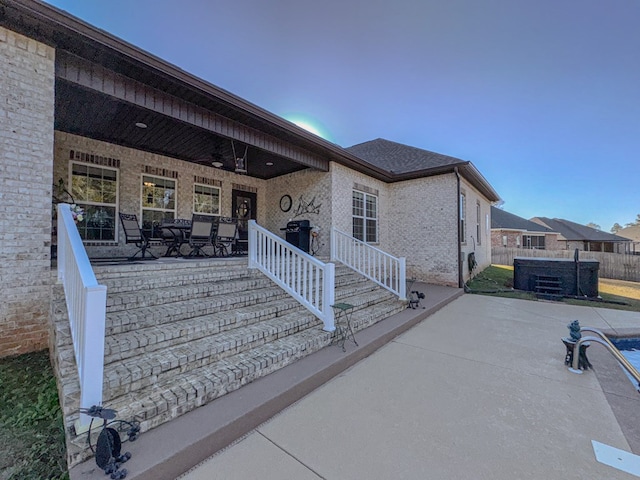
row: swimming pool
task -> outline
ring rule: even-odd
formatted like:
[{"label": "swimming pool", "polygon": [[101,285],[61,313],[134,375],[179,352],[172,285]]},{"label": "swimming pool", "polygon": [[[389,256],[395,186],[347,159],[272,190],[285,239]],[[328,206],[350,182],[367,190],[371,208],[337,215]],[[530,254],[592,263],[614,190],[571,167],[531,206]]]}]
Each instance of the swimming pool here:
[{"label": "swimming pool", "polygon": [[[640,338],[636,337],[629,338],[625,337],[616,338],[614,337],[609,339],[610,340],[627,360],[640,372]],[[632,376],[625,369],[621,367],[636,389],[639,385]]]}]

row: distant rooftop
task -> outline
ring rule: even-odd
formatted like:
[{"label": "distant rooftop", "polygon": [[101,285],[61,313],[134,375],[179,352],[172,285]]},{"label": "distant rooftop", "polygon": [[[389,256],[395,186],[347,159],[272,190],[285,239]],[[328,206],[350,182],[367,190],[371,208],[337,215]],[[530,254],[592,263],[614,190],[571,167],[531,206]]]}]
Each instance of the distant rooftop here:
[{"label": "distant rooftop", "polygon": [[542,224],[561,234],[567,241],[584,241],[607,242],[629,242],[629,239],[620,236],[605,232],[583,225],[563,219],[542,217],[535,217],[531,220]]},{"label": "distant rooftop", "polygon": [[620,230],[615,234],[617,235],[629,239],[636,242],[640,242],[640,225],[632,225],[634,226],[627,227]]},{"label": "distant rooftop", "polygon": [[544,226],[500,209],[492,206],[491,209],[491,229],[500,229],[517,230],[533,232],[553,233],[553,230]]}]

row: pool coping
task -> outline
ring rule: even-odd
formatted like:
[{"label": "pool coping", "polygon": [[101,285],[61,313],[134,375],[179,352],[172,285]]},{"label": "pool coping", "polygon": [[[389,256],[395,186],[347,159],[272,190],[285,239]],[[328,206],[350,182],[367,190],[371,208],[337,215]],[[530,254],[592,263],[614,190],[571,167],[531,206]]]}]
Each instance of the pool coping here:
[{"label": "pool coping", "polygon": [[[604,348],[592,348],[588,352],[589,360],[594,366],[593,370],[618,423],[628,443],[633,454],[640,455],[640,393],[636,390],[617,360]],[[619,329],[601,329],[602,333],[608,337],[623,338],[640,337],[640,330],[632,328],[623,328]]]}]

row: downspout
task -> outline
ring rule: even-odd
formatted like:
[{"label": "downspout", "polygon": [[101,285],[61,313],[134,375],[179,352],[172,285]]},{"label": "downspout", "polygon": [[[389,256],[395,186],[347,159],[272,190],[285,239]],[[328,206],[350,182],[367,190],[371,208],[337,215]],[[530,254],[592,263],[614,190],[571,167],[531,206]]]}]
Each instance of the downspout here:
[{"label": "downspout", "polygon": [[454,167],[454,172],[456,176],[457,180],[457,250],[458,276],[459,288],[463,288],[464,284],[463,277],[463,270],[461,250],[462,246],[461,239],[461,232],[460,228],[461,222],[461,218],[460,214],[461,208],[460,198],[461,194],[461,184],[460,175],[458,171],[458,167]]}]

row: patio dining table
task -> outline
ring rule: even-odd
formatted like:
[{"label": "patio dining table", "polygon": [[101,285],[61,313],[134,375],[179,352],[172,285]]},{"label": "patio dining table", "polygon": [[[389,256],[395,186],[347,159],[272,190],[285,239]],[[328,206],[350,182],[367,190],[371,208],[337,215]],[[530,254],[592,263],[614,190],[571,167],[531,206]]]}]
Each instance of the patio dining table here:
[{"label": "patio dining table", "polygon": [[189,220],[179,219],[161,224],[160,229],[162,241],[168,248],[163,257],[177,256],[181,256],[181,246],[189,241],[189,236],[191,228],[191,223]]}]

